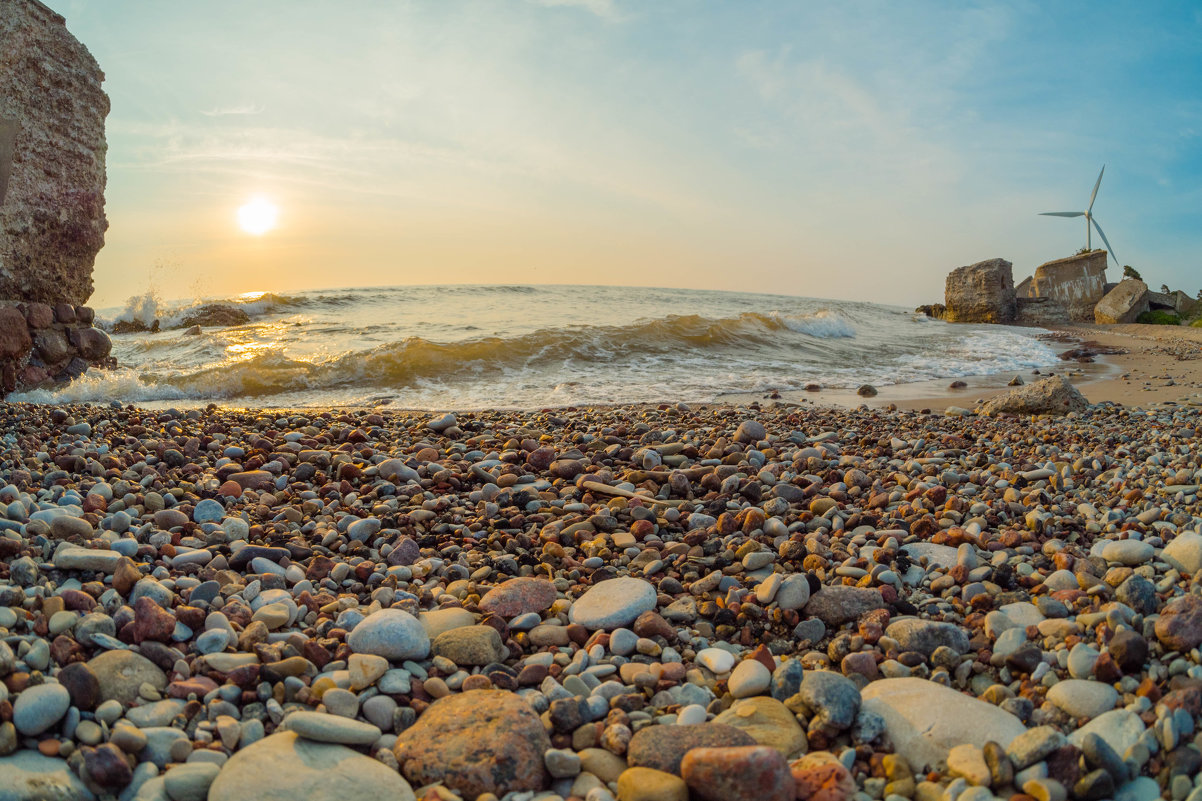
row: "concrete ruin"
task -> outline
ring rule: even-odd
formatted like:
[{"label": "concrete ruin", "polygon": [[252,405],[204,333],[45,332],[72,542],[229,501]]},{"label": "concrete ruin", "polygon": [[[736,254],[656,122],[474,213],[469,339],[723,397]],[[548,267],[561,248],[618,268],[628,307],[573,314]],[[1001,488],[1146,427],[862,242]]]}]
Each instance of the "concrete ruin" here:
[{"label": "concrete ruin", "polygon": [[1098,250],[1048,262],[1039,266],[1032,276],[1019,283],[1015,291],[1018,298],[1033,299],[1046,298],[1056,302],[1064,309],[1065,319],[1075,322],[1092,322],[1094,318],[1094,308],[1106,293],[1106,267],[1108,255],[1106,251]]}]

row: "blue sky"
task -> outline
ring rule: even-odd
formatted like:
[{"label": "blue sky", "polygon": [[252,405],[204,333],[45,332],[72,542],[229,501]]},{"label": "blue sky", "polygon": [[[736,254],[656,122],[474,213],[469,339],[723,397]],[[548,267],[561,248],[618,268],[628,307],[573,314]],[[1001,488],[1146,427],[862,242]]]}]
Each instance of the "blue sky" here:
[{"label": "blue sky", "polygon": [[[109,238],[97,261],[95,306],[117,305],[151,284],[165,297],[328,286],[466,282],[621,284],[736,289],[910,304],[941,300],[944,275],[956,266],[998,256],[1014,261],[1016,282],[1044,261],[1069,255],[1084,244],[1083,222],[1037,216],[1037,212],[1083,209],[1102,163],[1107,170],[1094,211],[1123,264],[1134,264],[1151,284],[1168,283],[1194,293],[1202,282],[1202,7],[1190,3],[702,2],[599,0],[374,2],[49,0],[104,68],[109,96]],[[278,228],[258,238],[238,230],[235,210],[252,196],[266,196],[281,209]]]}]

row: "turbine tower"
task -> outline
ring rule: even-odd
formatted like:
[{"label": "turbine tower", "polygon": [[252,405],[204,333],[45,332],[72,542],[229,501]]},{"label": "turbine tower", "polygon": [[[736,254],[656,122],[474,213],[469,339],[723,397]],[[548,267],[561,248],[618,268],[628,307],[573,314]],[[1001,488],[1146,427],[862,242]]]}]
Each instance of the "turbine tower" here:
[{"label": "turbine tower", "polygon": [[1092,250],[1091,243],[1091,226],[1096,229],[1107,248],[1109,255],[1115,262],[1117,267],[1118,261],[1103,231],[1092,214],[1092,208],[1098,192],[1104,171],[1106,165],[1103,165],[1091,194],[1087,210],[1083,212],[1058,212],[1040,213],[1040,216],[1053,216],[1070,218],[1083,216],[1085,218],[1087,234],[1087,249]]}]

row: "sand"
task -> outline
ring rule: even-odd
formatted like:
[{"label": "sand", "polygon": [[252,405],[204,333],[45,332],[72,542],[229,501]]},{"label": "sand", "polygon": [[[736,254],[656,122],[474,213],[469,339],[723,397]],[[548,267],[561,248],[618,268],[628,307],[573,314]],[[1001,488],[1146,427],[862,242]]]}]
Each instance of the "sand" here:
[{"label": "sand", "polygon": [[878,395],[863,398],[851,390],[825,388],[817,392],[796,391],[779,393],[779,399],[753,393],[722,398],[732,403],[772,400],[782,403],[822,406],[886,408],[894,404],[898,409],[943,411],[952,406],[972,409],[984,400],[1010,390],[1008,383],[1016,377],[1027,382],[1055,373],[1063,373],[1091,403],[1109,402],[1129,407],[1144,408],[1175,404],[1202,404],[1202,328],[1161,326],[1137,324],[1111,325],[1091,325],[1080,324],[1054,328],[1048,338],[1058,352],[1068,351],[1088,343],[1125,352],[1095,356],[1089,363],[1066,359],[1061,366],[1023,372],[965,377],[963,388],[951,388],[952,379],[876,387]]}]

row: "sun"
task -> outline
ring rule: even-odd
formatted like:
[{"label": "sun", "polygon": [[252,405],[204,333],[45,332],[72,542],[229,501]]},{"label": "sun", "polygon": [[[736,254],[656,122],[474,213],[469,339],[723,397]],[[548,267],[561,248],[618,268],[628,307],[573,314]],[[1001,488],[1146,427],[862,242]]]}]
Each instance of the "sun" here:
[{"label": "sun", "polygon": [[262,197],[253,197],[236,210],[238,223],[242,230],[252,235],[259,236],[264,234],[276,227],[279,211],[277,205]]}]

